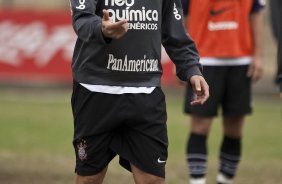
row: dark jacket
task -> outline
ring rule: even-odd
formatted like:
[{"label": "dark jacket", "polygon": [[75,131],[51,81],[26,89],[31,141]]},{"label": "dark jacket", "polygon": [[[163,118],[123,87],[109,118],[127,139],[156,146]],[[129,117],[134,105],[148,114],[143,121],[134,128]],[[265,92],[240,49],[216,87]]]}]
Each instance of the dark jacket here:
[{"label": "dark jacket", "polygon": [[[280,92],[282,92],[282,25],[280,22],[279,26],[280,25],[279,37],[278,44],[278,66],[277,79],[278,83],[280,86]],[[282,11],[280,11],[280,20],[282,20]],[[282,2],[280,7],[282,8]]]},{"label": "dark jacket", "polygon": [[275,82],[279,85],[281,93],[282,91],[282,23],[281,25],[282,17],[282,10],[281,12],[282,6],[282,1],[280,0],[271,0],[270,3],[270,12],[271,22],[273,34],[275,38],[278,43],[278,49],[277,70],[277,74]]},{"label": "dark jacket", "polygon": [[[187,34],[183,25],[182,14],[182,9],[180,0],[114,0],[71,0],[73,28],[78,36],[73,55],[72,68],[73,76],[76,81],[84,83],[102,85],[129,86],[160,86],[160,82],[162,73],[161,60],[161,43],[176,66],[176,71],[177,75],[181,80],[186,81],[193,75],[201,75],[201,67],[197,50],[194,43]],[[108,10],[113,21],[117,21],[126,18],[129,23],[129,30],[122,38],[114,40],[104,38],[101,29],[101,18],[103,8]]]}]

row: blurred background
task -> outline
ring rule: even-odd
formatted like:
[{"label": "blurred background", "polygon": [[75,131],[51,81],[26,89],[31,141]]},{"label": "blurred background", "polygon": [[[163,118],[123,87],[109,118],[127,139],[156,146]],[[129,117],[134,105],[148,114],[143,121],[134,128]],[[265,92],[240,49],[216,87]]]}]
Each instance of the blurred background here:
[{"label": "blurred background", "polygon": [[[55,183],[73,183],[74,173],[74,154],[72,146],[72,134],[73,128],[70,102],[71,92],[71,57],[76,38],[71,26],[71,19],[68,1],[47,0],[0,0],[0,183],[6,184]],[[276,44],[271,31],[269,12],[269,6],[265,12],[264,55],[264,76],[260,81],[253,85],[254,96],[253,101],[254,114],[247,119],[243,142],[244,150],[242,161],[235,183],[242,184],[275,184],[282,183],[282,108],[281,101],[278,97],[278,89],[273,82],[276,72]],[[184,86],[178,83],[174,75],[174,67],[164,52],[162,59],[164,72],[162,83],[166,94],[168,113],[169,138],[170,142],[169,153],[169,160],[167,164],[167,184],[188,184],[187,170],[185,160],[185,147],[189,126],[189,117],[183,114]],[[217,157],[221,134],[220,118],[214,122],[209,143],[210,151],[209,160],[208,183],[214,183],[217,169]],[[114,158],[104,183],[115,184],[125,184],[134,183],[131,174],[118,165],[118,160]]]}]

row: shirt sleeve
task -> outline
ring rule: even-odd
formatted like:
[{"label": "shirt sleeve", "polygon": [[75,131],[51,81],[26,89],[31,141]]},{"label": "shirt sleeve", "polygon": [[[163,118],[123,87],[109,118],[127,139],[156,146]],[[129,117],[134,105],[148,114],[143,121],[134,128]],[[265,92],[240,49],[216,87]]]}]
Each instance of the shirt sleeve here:
[{"label": "shirt sleeve", "polygon": [[187,16],[189,12],[189,1],[191,0],[182,0],[181,3],[182,1],[183,12],[184,16]]},{"label": "shirt sleeve", "polygon": [[184,81],[187,81],[191,76],[196,75],[202,75],[201,72],[202,68],[199,62],[199,56],[195,44],[186,31],[184,25],[182,17],[183,17],[183,12],[180,0],[164,0],[163,2],[162,27],[162,43],[167,53],[176,66],[176,73],[179,78]]},{"label": "shirt sleeve", "polygon": [[264,8],[266,3],[265,0],[253,0],[253,4],[251,12],[253,12],[251,13],[257,12],[263,9]]},{"label": "shirt sleeve", "polygon": [[98,0],[86,1],[70,0],[72,19],[72,23],[74,30],[76,33],[79,39],[80,39],[87,42],[92,41],[97,41],[102,43],[106,43],[103,35],[101,29],[102,22],[102,18],[96,14],[96,8]]},{"label": "shirt sleeve", "polygon": [[[282,24],[279,24],[279,29],[280,27],[278,37],[278,67],[277,80],[280,86],[280,92],[282,92]],[[279,21],[282,20],[282,12],[281,10],[279,14],[280,18]]]},{"label": "shirt sleeve", "polygon": [[282,40],[281,37],[279,43],[278,58],[278,72],[277,79],[278,83],[280,86],[280,92],[282,92],[282,42],[281,44]]}]

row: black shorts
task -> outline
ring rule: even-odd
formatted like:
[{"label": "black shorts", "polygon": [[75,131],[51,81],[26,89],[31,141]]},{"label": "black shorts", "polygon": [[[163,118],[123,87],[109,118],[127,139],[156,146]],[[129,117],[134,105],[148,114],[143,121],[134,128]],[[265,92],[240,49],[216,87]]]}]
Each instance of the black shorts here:
[{"label": "black shorts", "polygon": [[72,100],[72,105],[74,120],[74,136],[73,145],[75,149],[76,157],[76,174],[84,176],[95,175],[104,169],[113,158],[118,154],[120,157],[120,164],[131,172],[130,163],[140,169],[148,173],[165,178],[165,165],[167,158],[168,141],[166,120],[167,120],[165,97],[161,89],[157,87],[151,94],[124,94],[118,95],[93,92],[89,91],[78,83],[74,81]]},{"label": "black shorts", "polygon": [[196,106],[191,106],[190,104],[191,98],[193,95],[191,88],[187,85],[185,104],[185,112],[191,114],[208,117],[212,117],[217,115],[219,107],[221,106],[223,116],[233,116],[250,114],[252,110],[251,107],[251,79],[246,76],[248,68],[248,65],[241,66],[204,66],[204,72],[203,74],[209,86],[210,96],[206,103],[202,105]]}]

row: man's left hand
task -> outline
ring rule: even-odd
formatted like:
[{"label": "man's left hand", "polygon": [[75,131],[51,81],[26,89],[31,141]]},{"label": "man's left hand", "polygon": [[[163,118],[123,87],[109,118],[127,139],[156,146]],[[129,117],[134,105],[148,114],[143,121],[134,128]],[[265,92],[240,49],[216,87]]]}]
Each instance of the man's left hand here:
[{"label": "man's left hand", "polygon": [[209,87],[207,83],[203,77],[199,75],[195,75],[190,78],[190,82],[195,95],[194,99],[192,99],[191,104],[192,105],[201,105],[205,103],[209,97]]}]

